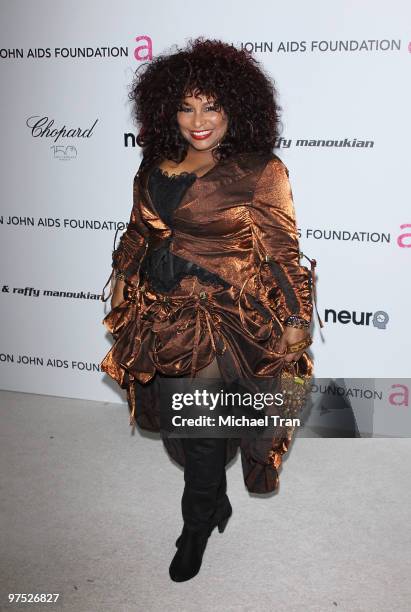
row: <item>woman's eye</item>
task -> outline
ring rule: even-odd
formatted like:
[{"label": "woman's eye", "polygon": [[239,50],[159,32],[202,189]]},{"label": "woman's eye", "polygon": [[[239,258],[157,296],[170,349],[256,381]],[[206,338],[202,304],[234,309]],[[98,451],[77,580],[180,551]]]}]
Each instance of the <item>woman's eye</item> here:
[{"label": "woman's eye", "polygon": [[[205,110],[207,112],[218,112],[219,110],[216,105],[212,105],[205,107],[204,111]],[[178,109],[179,112],[191,112],[193,108],[189,107],[185,107],[183,106]]]}]

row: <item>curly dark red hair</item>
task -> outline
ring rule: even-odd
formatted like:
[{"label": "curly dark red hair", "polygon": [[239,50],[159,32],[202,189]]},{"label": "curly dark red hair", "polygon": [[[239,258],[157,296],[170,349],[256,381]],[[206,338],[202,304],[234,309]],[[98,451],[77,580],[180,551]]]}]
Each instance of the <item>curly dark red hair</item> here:
[{"label": "curly dark red hair", "polygon": [[227,158],[237,153],[253,151],[264,153],[272,151],[279,133],[279,113],[281,109],[277,102],[277,93],[274,81],[268,77],[256,59],[248,51],[236,49],[233,45],[217,40],[211,40],[201,37],[189,41],[186,47],[173,53],[160,55],[136,70],[128,97],[133,103],[133,114],[139,128],[137,143],[143,149],[144,165],[157,160],[169,159],[179,163],[185,158],[188,144],[181,134],[177,121],[177,112],[185,96],[201,94],[214,99],[217,105],[223,108],[228,117],[228,128],[221,145],[213,151],[216,161]]}]

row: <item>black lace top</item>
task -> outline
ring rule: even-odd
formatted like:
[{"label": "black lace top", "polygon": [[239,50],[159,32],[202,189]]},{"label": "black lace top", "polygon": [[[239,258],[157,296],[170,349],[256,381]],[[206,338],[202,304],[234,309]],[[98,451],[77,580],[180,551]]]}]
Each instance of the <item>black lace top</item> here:
[{"label": "black lace top", "polygon": [[[162,292],[167,292],[174,288],[185,275],[194,275],[202,281],[215,285],[221,285],[227,289],[230,285],[217,275],[197,265],[174,254],[169,251],[169,244],[172,239],[172,235],[169,240],[161,245],[158,249],[148,251],[141,265],[141,271],[150,282],[154,290]],[[197,178],[194,173],[185,172],[181,174],[169,175],[164,171],[157,167],[150,174],[148,184],[149,191],[155,207],[162,220],[173,230],[173,214],[188,187],[192,185]]]}]

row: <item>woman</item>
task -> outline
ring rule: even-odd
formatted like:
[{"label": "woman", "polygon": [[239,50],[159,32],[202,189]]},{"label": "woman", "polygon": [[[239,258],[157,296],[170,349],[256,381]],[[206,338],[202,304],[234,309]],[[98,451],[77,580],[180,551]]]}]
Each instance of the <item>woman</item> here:
[{"label": "woman", "polygon": [[[140,130],[137,142],[143,151],[143,160],[134,180],[133,203],[129,224],[113,254],[113,269],[109,280],[112,309],[103,322],[116,341],[101,363],[101,368],[126,389],[131,415],[130,423],[152,431],[160,431],[160,395],[169,377],[195,379],[207,389],[210,382],[220,382],[227,386],[236,382],[277,378],[287,361],[298,362],[301,372],[311,373],[312,362],[304,350],[311,343],[310,330],[315,260],[311,260],[311,270],[301,265],[295,215],[287,168],[272,151],[278,134],[279,117],[274,86],[251,55],[223,42],[199,39],[174,53],[157,57],[136,77],[130,94]],[[208,538],[216,525],[221,533],[233,511],[226,492],[226,466],[240,446],[244,480],[249,492],[264,493],[276,489],[281,456],[287,451],[290,439],[284,435],[267,439],[210,437],[204,438],[162,436],[164,444],[171,457],[184,467],[185,484],[181,503],[184,525],[168,572],[174,581],[188,580],[198,573]]]}]

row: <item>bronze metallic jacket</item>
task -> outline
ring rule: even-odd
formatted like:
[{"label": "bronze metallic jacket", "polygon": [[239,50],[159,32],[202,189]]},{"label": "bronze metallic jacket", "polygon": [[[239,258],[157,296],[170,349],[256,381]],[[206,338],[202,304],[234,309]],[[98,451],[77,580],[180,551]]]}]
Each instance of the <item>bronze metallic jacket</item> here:
[{"label": "bronze metallic jacket", "polygon": [[[230,284],[247,292],[267,306],[282,322],[292,313],[311,321],[315,299],[315,260],[300,252],[293,199],[287,166],[274,154],[244,153],[220,162],[188,188],[173,217],[174,229],[169,228],[161,219],[149,195],[147,184],[150,168],[135,175],[133,190],[133,205],[128,226],[113,252],[112,263],[113,271],[107,283],[111,280],[113,286],[116,270],[124,273],[126,283],[138,286],[140,265],[148,248],[156,248],[163,240],[171,238],[170,249],[174,254],[193,262],[218,275]],[[310,269],[300,264],[300,256],[306,257],[311,263]],[[317,310],[319,322],[323,326]]]}]

